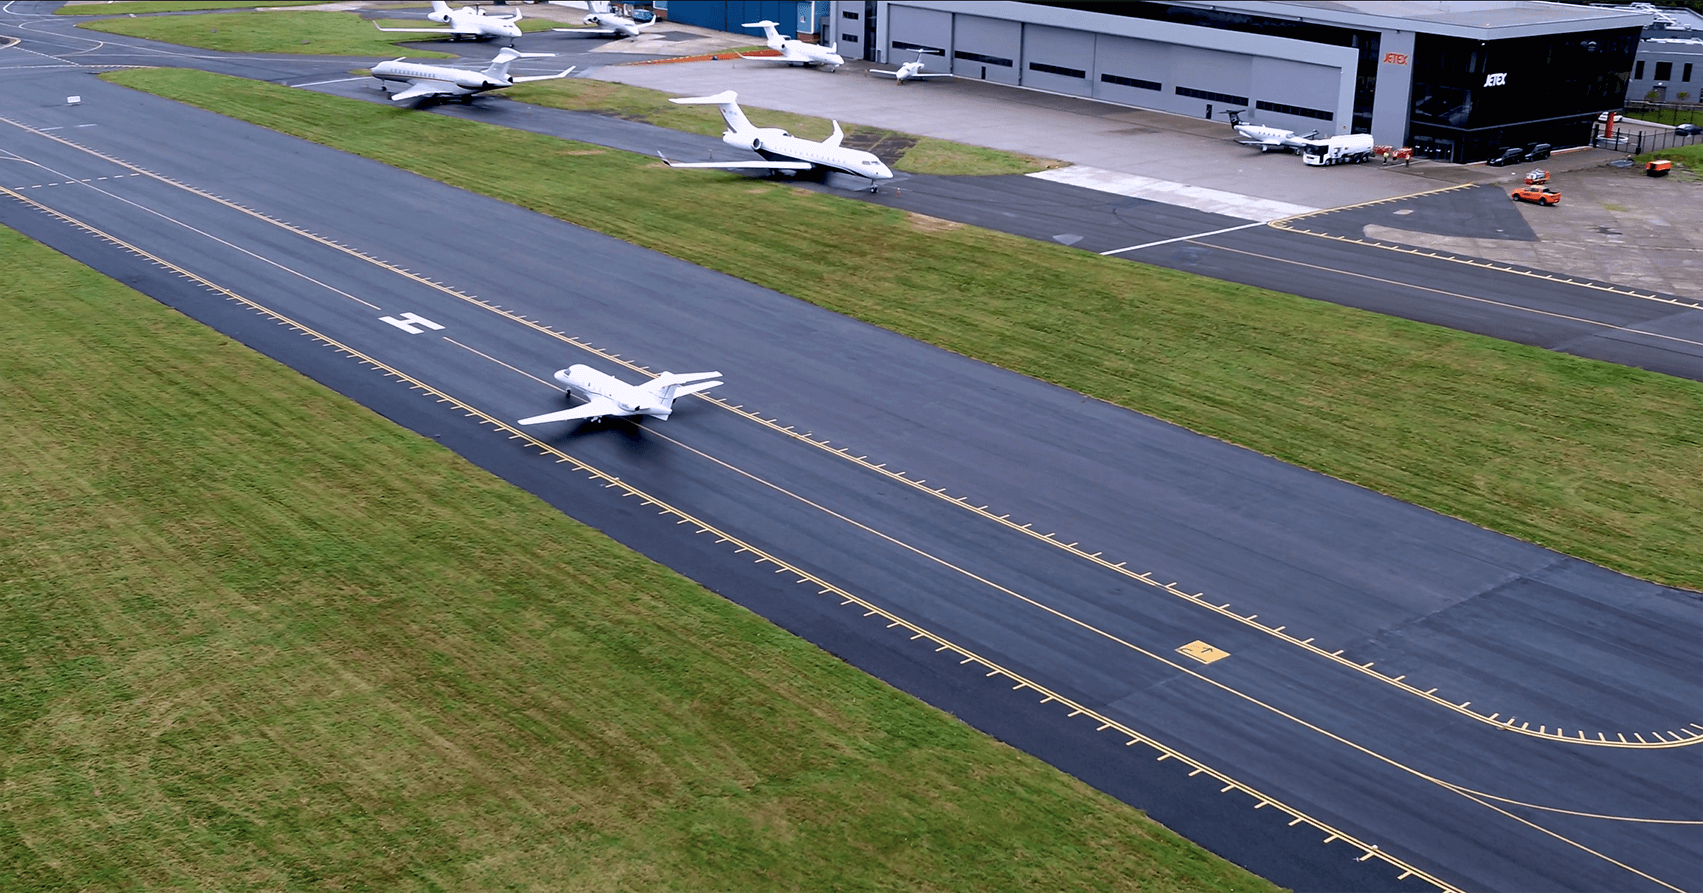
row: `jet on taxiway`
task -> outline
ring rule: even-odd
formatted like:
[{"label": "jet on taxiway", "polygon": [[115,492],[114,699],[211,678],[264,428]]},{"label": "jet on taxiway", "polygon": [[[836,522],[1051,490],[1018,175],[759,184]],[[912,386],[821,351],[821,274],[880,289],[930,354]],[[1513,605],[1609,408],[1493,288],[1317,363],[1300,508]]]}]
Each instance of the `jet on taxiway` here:
[{"label": "jet on taxiway", "polygon": [[555,373],[554,378],[565,387],[567,395],[585,402],[570,409],[522,419],[517,424],[525,425],[574,420],[597,420],[607,417],[645,416],[665,420],[669,418],[675,399],[722,385],[718,372],[679,374],[667,372],[642,385],[632,385],[585,365],[577,364]]},{"label": "jet on taxiway", "polygon": [[520,77],[509,77],[508,68],[514,60],[525,57],[550,57],[552,53],[525,53],[505,47],[483,72],[444,66],[405,62],[403,58],[378,63],[371,70],[371,75],[380,81],[381,88],[389,81],[409,83],[409,87],[388,97],[394,102],[415,99],[469,99],[473,96],[491,90],[505,88],[523,82],[565,78],[574,70],[572,66],[558,74]]},{"label": "jet on taxiway", "polygon": [[820,142],[797,138],[780,128],[758,128],[751,124],[736,102],[737,92],[726,91],[712,96],[673,98],[672,102],[683,104],[713,104],[718,106],[729,128],[722,136],[723,142],[735,147],[753,150],[765,160],[757,161],[701,162],[675,162],[661,156],[670,167],[739,170],[768,170],[772,172],[794,172],[821,169],[840,171],[868,179],[873,192],[876,181],[894,177],[892,171],[872,153],[840,146],[845,133],[835,120],[832,135]]},{"label": "jet on taxiway", "polygon": [[433,0],[431,12],[426,15],[429,20],[449,25],[447,28],[386,28],[375,25],[380,31],[391,32],[446,34],[453,40],[471,39],[476,40],[504,37],[512,39],[520,37],[522,33],[518,23],[521,17],[519,12],[503,15],[488,14],[475,5],[452,10],[444,0]]},{"label": "jet on taxiway", "polygon": [[578,28],[555,28],[551,31],[574,34],[583,37],[597,37],[630,38],[637,37],[645,29],[655,24],[655,20],[641,24],[612,12],[609,3],[598,0],[587,0],[587,6],[590,11],[583,21],[590,27]]},{"label": "jet on taxiway", "polygon": [[837,43],[826,47],[779,35],[777,29],[778,21],[764,20],[759,22],[741,24],[747,28],[762,28],[767,36],[766,46],[782,53],[776,57],[745,56],[740,54],[742,58],[754,61],[785,63],[791,65],[831,65],[833,71],[844,64],[844,59],[837,52]]},{"label": "jet on taxiway", "polygon": [[871,69],[868,74],[895,78],[897,84],[902,84],[908,80],[917,80],[955,77],[951,74],[943,72],[925,72],[922,56],[926,54],[940,54],[939,50],[917,49],[918,58],[914,61],[902,64],[898,70],[891,70]]}]

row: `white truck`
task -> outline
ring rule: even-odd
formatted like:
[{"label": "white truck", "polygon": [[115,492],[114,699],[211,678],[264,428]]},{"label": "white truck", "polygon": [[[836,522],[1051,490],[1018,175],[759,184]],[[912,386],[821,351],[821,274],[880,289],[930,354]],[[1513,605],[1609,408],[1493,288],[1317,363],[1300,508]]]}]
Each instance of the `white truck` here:
[{"label": "white truck", "polygon": [[1374,140],[1370,134],[1349,134],[1305,141],[1300,150],[1305,164],[1318,166],[1345,163],[1362,163],[1374,158]]}]

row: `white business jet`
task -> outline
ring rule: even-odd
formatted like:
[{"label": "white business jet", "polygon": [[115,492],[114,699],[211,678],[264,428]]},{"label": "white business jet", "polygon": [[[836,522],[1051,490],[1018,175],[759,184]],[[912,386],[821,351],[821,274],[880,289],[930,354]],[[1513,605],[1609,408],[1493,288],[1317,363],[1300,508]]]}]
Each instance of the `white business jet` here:
[{"label": "white business jet", "polygon": [[489,15],[476,5],[452,10],[444,0],[433,0],[431,12],[426,15],[429,20],[449,25],[449,28],[386,28],[374,23],[379,31],[394,32],[448,34],[452,40],[472,39],[477,40],[502,37],[513,39],[522,35],[518,22],[522,15],[518,12],[506,15]]},{"label": "white business jet", "polygon": [[824,47],[780,35],[776,29],[778,23],[770,19],[741,25],[747,28],[763,28],[767,38],[766,44],[769,48],[779,51],[782,55],[775,57],[740,56],[753,61],[761,61],[808,65],[831,65],[833,71],[844,64],[844,60],[837,52],[837,43]]},{"label": "white business jet", "polygon": [[894,78],[897,84],[902,84],[906,81],[914,79],[951,78],[955,75],[942,72],[925,72],[922,56],[926,54],[940,54],[939,50],[918,49],[918,57],[915,61],[902,64],[898,70],[889,70],[871,69],[868,74]]},{"label": "white business jet", "polygon": [[553,31],[573,34],[585,37],[635,38],[644,30],[655,24],[655,20],[641,24],[612,12],[610,3],[597,0],[586,0],[589,14],[584,17],[585,24],[593,27],[577,28],[554,28]]},{"label": "white business jet", "polygon": [[1298,134],[1294,131],[1242,122],[1239,117],[1247,109],[1225,110],[1233,130],[1243,138],[1236,141],[1240,144],[1260,148],[1262,154],[1271,151],[1291,151],[1303,148],[1309,140],[1317,139],[1320,132],[1315,130],[1305,134]]},{"label": "white business jet", "polygon": [[371,68],[371,75],[380,81],[380,87],[389,91],[384,82],[393,81],[409,83],[409,87],[388,97],[394,102],[416,99],[459,99],[470,101],[471,97],[489,90],[505,88],[519,83],[567,77],[575,68],[571,67],[558,74],[536,76],[510,77],[508,67],[514,60],[525,57],[550,57],[552,53],[526,53],[504,47],[483,72],[444,66],[405,62],[405,57],[379,63]]},{"label": "white business jet", "polygon": [[564,386],[568,395],[586,402],[573,408],[518,420],[520,425],[576,420],[599,420],[605,417],[647,416],[663,420],[669,419],[675,399],[723,385],[718,372],[679,374],[667,372],[642,385],[632,385],[585,365],[576,364],[555,373],[554,378]]},{"label": "white business jet", "polygon": [[840,146],[844,134],[838,122],[834,120],[832,135],[820,142],[797,138],[780,128],[758,128],[751,124],[736,102],[737,92],[729,90],[712,96],[672,98],[672,102],[682,104],[716,104],[729,127],[722,136],[723,143],[754,151],[764,158],[760,161],[703,162],[674,162],[662,156],[663,160],[672,167],[795,172],[821,168],[844,172],[869,180],[874,192],[877,180],[892,179],[893,172],[872,153]]}]

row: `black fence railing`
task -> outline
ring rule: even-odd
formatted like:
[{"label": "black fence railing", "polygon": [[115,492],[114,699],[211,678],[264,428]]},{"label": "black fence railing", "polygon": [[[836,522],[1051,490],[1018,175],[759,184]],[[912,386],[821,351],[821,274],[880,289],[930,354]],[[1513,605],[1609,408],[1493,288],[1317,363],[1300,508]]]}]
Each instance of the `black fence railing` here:
[{"label": "black fence railing", "polygon": [[1639,119],[1670,125],[1689,123],[1703,125],[1703,103],[1679,102],[1656,102],[1636,101],[1626,103],[1625,113]]},{"label": "black fence railing", "polygon": [[1634,155],[1703,143],[1703,134],[1680,134],[1670,131],[1655,132],[1639,131],[1622,133],[1617,125],[1616,135],[1611,138],[1602,136],[1602,125],[1594,125],[1591,145],[1602,148],[1608,148]]}]

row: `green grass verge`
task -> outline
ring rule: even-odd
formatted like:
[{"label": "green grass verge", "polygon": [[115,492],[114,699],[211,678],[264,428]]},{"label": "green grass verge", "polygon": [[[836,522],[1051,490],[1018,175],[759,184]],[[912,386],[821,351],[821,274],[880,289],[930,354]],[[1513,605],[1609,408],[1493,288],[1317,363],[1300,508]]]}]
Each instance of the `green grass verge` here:
[{"label": "green grass verge", "polygon": [[492,126],[193,71],[136,70],[102,76],[402,167],[714,268],[959,352],[1050,381],[1507,533],[1647,578],[1703,589],[1703,384],[1097,255],[771,183],[700,171],[670,170],[654,159]]},{"label": "green grass verge", "polygon": [[[168,16],[104,19],[81,23],[78,27],[194,47],[237,53],[299,53],[316,55],[391,56],[405,54],[412,58],[449,58],[453,53],[397,47],[399,43],[433,40],[430,34],[384,33],[354,13],[318,11],[210,13],[196,16]],[[386,20],[380,23],[387,27],[433,27],[432,23],[415,20]],[[521,20],[522,31],[548,30],[554,23],[545,20]]]},{"label": "green grass verge", "polygon": [[1703,124],[1703,110],[1693,109],[1660,108],[1647,111],[1629,111],[1623,114],[1623,118],[1672,125],[1687,123]]},{"label": "green grass verge", "polygon": [[1639,165],[1655,159],[1668,159],[1682,163],[1695,170],[1703,170],[1703,144],[1693,144],[1641,154],[1634,159]]},{"label": "green grass verge", "polygon": [[264,6],[269,7],[302,6],[322,3],[326,0],[120,0],[109,3],[65,4],[54,11],[56,15],[86,16],[101,15],[140,15],[153,13],[254,8]]},{"label": "green grass verge", "polygon": [[[674,104],[668,101],[669,95],[660,91],[589,79],[566,79],[522,84],[503,92],[509,98],[550,107],[606,113],[682,131],[717,136],[727,128],[718,110],[711,106]],[[1060,167],[1064,162],[911,135],[868,126],[843,124],[847,144],[882,154],[902,153],[895,167],[912,173],[974,175],[1020,174]],[[757,126],[782,128],[799,137],[820,140],[832,134],[830,119],[746,106],[745,110]]]},{"label": "green grass verge", "polygon": [[0,360],[0,692],[0,890],[65,890],[1270,890],[1270,886],[1189,844],[1120,803],[894,690],[562,515],[438,446],[19,234],[0,227],[0,325],[10,336]]}]

